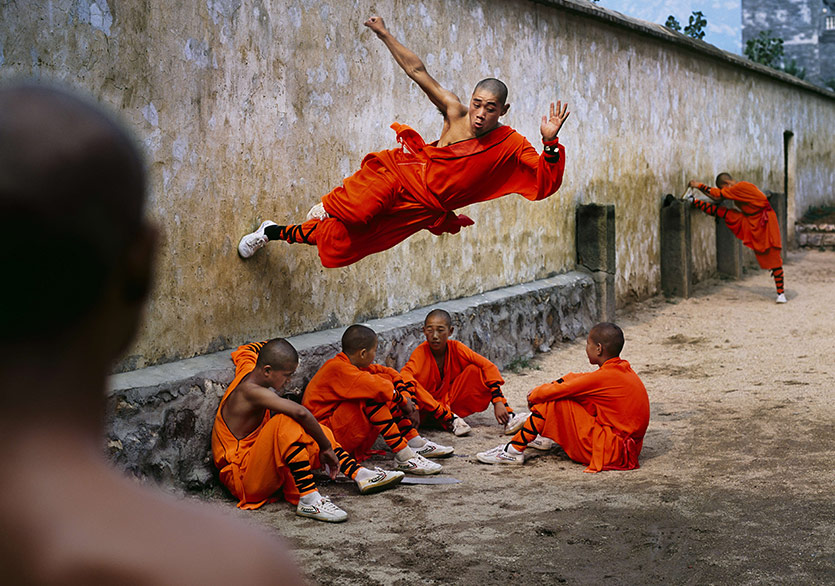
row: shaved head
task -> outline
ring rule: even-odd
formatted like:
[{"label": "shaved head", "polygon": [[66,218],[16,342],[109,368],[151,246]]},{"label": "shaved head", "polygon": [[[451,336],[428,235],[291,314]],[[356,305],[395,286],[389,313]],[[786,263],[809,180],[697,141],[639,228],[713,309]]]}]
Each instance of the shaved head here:
[{"label": "shaved head", "polygon": [[[113,272],[122,265],[122,257],[141,227],[146,178],[139,152],[127,132],[92,102],[59,89],[34,85],[0,86],[0,271],[6,281],[0,297],[4,311],[0,312],[0,343],[28,339],[63,330],[75,324],[95,306]],[[144,298],[148,283],[136,281],[136,290],[124,293]]]},{"label": "shaved head", "polygon": [[442,309],[434,309],[427,315],[424,321],[424,325],[426,325],[430,319],[434,318],[443,320],[447,326],[452,326],[452,322],[450,314],[446,311]]},{"label": "shaved head", "polygon": [[508,91],[507,86],[500,80],[493,78],[487,78],[480,81],[474,88],[473,93],[477,92],[479,90],[483,90],[491,94],[496,97],[500,105],[504,105],[507,101]]},{"label": "shaved head", "polygon": [[372,349],[377,344],[377,334],[370,328],[360,324],[354,324],[346,329],[341,339],[342,352],[347,355],[351,355],[363,349],[368,350]]},{"label": "shaved head", "polygon": [[613,323],[607,322],[603,322],[594,326],[589,333],[589,338],[595,343],[601,345],[608,356],[613,357],[619,356],[624,345],[624,336],[620,327]]},{"label": "shaved head", "polygon": [[269,340],[259,351],[256,366],[259,367],[268,365],[275,369],[285,371],[293,370],[298,366],[299,360],[298,354],[295,348],[286,339],[280,338]]},{"label": "shaved head", "polygon": [[715,183],[717,187],[721,189],[723,187],[727,184],[733,181],[732,177],[728,172],[723,172],[716,176]]}]

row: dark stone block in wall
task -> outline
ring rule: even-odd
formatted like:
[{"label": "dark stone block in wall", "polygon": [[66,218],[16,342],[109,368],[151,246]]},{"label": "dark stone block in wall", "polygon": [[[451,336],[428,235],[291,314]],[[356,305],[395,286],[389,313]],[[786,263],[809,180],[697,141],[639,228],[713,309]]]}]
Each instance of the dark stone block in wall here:
[{"label": "dark stone block in wall", "polygon": [[717,271],[722,274],[735,278],[741,278],[743,274],[744,261],[742,253],[743,246],[741,242],[731,231],[722,219],[716,217],[716,239],[717,261]]},{"label": "dark stone block in wall", "polygon": [[771,206],[774,210],[777,217],[780,229],[780,233],[783,249],[788,249],[787,236],[787,198],[785,193],[777,192],[765,191],[765,193]]},{"label": "dark stone block in wall", "polygon": [[616,271],[615,250],[615,205],[586,204],[577,206],[575,215],[576,223],[576,240],[577,264],[591,271],[603,271],[614,275]]},{"label": "dark stone block in wall", "polygon": [[690,204],[668,195],[665,200],[660,213],[660,229],[661,247],[660,251],[661,271],[661,285],[664,295],[669,296],[689,297],[692,290],[692,272]]}]

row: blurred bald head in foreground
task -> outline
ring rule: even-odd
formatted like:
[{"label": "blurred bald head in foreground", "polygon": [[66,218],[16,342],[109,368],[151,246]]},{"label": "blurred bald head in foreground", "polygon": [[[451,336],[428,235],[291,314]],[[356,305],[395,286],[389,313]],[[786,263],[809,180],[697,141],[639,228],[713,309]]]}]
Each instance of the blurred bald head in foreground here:
[{"label": "blurred bald head in foreground", "polygon": [[0,86],[0,273],[5,283],[0,292],[0,441],[3,453],[0,504],[0,583],[133,583],[298,583],[298,574],[282,543],[206,506],[188,503],[142,487],[113,470],[104,457],[102,426],[107,377],[113,364],[135,336],[151,282],[157,232],[144,218],[145,175],[141,157],[130,135],[97,105],[64,90],[36,85]]}]

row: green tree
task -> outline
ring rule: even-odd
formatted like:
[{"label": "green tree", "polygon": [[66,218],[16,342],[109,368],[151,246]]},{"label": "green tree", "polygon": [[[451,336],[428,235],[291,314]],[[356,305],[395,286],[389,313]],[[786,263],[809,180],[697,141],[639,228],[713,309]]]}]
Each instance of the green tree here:
[{"label": "green tree", "polygon": [[665,27],[677,32],[681,32],[681,26],[678,20],[672,15],[668,15],[667,19],[664,25]]},{"label": "green tree", "polygon": [[788,65],[784,65],[783,71],[800,79],[804,79],[806,74],[805,68],[798,66],[796,59],[792,59]]},{"label": "green tree", "polygon": [[684,33],[692,38],[702,40],[705,35],[704,27],[707,25],[707,21],[701,11],[693,11],[691,16],[689,18],[689,24],[684,29]]},{"label": "green tree", "polygon": [[755,62],[777,69],[784,56],[783,38],[772,36],[771,30],[766,31],[761,31],[758,36],[747,40],[744,52],[745,56]]}]

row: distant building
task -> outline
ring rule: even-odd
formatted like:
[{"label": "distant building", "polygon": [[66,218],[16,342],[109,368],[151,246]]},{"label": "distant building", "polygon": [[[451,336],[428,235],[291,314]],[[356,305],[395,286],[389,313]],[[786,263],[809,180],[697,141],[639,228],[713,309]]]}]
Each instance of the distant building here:
[{"label": "distant building", "polygon": [[799,67],[805,68],[805,80],[820,85],[826,85],[828,81],[835,83],[835,0],[742,0],[742,45],[743,51],[748,40],[757,36],[762,31],[770,30],[773,37],[783,38],[785,52],[784,65],[788,65],[794,59]]}]

